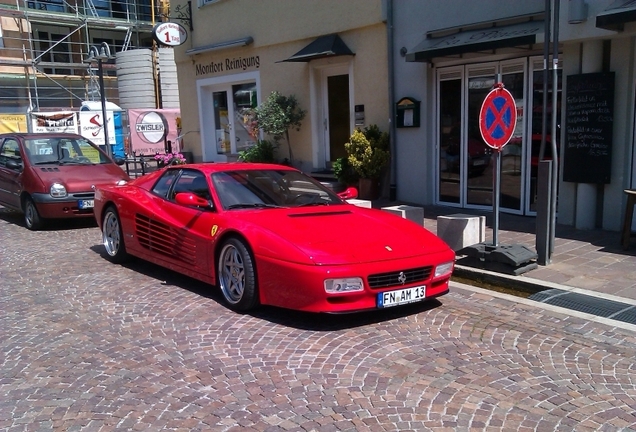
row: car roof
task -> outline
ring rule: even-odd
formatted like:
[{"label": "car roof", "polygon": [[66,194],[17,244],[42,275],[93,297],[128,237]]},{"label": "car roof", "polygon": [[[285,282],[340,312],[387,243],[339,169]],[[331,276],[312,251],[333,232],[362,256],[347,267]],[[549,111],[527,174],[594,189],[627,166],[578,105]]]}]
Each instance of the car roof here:
[{"label": "car roof", "polygon": [[49,132],[45,133],[40,133],[18,132],[13,132],[11,133],[6,133],[0,134],[0,138],[8,137],[11,136],[15,137],[16,136],[21,137],[25,139],[35,139],[39,138],[43,139],[55,137],[64,138],[85,138],[80,135],[73,133],[62,133],[64,132],[52,133]]}]

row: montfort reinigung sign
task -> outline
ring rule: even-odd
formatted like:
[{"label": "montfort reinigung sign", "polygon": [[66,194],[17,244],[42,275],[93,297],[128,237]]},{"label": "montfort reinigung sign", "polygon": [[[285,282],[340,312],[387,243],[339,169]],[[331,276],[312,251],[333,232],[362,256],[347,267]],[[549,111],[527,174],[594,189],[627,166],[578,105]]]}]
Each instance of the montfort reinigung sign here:
[{"label": "montfort reinigung sign", "polygon": [[195,63],[196,76],[213,74],[217,73],[228,72],[251,69],[257,69],[260,65],[260,60],[259,56],[252,56],[250,57],[226,58],[220,61],[213,61],[207,64]]}]

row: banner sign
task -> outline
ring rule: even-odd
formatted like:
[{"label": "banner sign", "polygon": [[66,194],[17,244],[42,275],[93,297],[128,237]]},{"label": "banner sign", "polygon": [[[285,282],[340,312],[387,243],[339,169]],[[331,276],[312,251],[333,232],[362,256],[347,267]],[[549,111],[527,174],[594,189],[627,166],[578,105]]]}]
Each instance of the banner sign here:
[{"label": "banner sign", "polygon": [[79,128],[77,112],[61,111],[60,112],[34,113],[36,112],[30,114],[31,117],[32,133],[58,133],[58,132],[79,134]]},{"label": "banner sign", "polygon": [[0,114],[0,133],[21,132],[28,132],[26,115],[22,114]]},{"label": "banner sign", "polygon": [[[79,111],[80,129],[80,134],[94,143],[101,146],[105,144],[105,140],[103,126],[103,116],[102,112],[92,111]],[[113,119],[113,111],[107,111],[107,120],[109,144],[113,145],[116,144],[116,140],[115,125]]]},{"label": "banner sign", "polygon": [[131,151],[138,155],[151,155],[167,152],[168,147],[171,147],[173,152],[179,152],[177,137],[178,139],[177,121],[180,117],[180,110],[176,109],[129,109],[128,116],[130,131],[130,141]]}]

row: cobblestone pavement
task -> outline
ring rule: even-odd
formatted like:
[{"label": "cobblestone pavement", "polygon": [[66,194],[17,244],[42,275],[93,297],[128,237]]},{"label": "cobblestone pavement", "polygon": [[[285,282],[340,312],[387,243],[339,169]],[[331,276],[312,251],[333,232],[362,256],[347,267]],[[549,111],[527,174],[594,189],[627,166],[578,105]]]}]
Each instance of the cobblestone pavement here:
[{"label": "cobblestone pavement", "polygon": [[631,326],[610,326],[473,287],[453,284],[451,293],[431,303],[377,313],[339,316],[317,316],[269,308],[250,315],[238,315],[225,308],[214,288],[138,260],[122,267],[104,260],[99,231],[94,225],[64,224],[39,233],[26,230],[19,216],[0,210],[0,429],[10,431],[34,430],[95,431],[128,430],[236,431],[423,431],[430,430],[601,431],[636,430],[636,334]]}]

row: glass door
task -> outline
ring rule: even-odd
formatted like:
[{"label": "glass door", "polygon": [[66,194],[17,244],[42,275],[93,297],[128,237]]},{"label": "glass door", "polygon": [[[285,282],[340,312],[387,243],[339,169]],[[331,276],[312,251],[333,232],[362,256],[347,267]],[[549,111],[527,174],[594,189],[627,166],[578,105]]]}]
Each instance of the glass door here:
[{"label": "glass door", "polygon": [[228,91],[214,91],[213,96],[214,116],[215,132],[216,150],[217,154],[227,155],[231,153],[232,146],[231,131],[231,124],[229,120],[229,116]]},{"label": "glass door", "polygon": [[[536,58],[531,61],[531,69],[532,81],[531,86],[532,109],[529,117],[531,134],[529,149],[530,168],[527,172],[527,206],[529,214],[536,214],[537,190],[537,182],[539,161],[542,156],[544,160],[553,160],[552,153],[552,127],[551,122],[553,94],[553,70],[548,70],[548,90],[546,110],[547,117],[546,130],[546,140],[543,155],[541,153],[541,146],[543,127],[544,78],[543,63],[543,58]],[[557,69],[557,131],[556,138],[557,158],[559,157],[560,149],[561,124],[562,69]]]},{"label": "glass door", "polygon": [[493,151],[484,141],[481,135],[479,125],[479,116],[484,99],[493,87],[499,73],[506,89],[512,93],[517,105],[517,127],[510,142],[505,146],[501,153],[501,186],[500,207],[508,212],[523,213],[524,183],[524,137],[525,123],[524,119],[526,59],[503,62],[496,62],[455,67],[438,70],[438,110],[439,114],[438,135],[438,169],[437,200],[443,204],[469,208],[490,209],[493,204]]},{"label": "glass door", "polygon": [[251,126],[252,119],[249,111],[257,106],[257,96],[255,83],[246,83],[244,84],[236,84],[223,88],[215,88],[212,93],[215,131],[216,151],[217,155],[226,155],[237,154],[255,144],[259,134]]},{"label": "glass door", "polygon": [[438,182],[438,193],[439,201],[453,205],[461,204],[463,182],[461,177],[462,157],[462,86],[463,69],[448,70],[441,74],[438,86],[439,123],[438,128],[439,137]]}]

